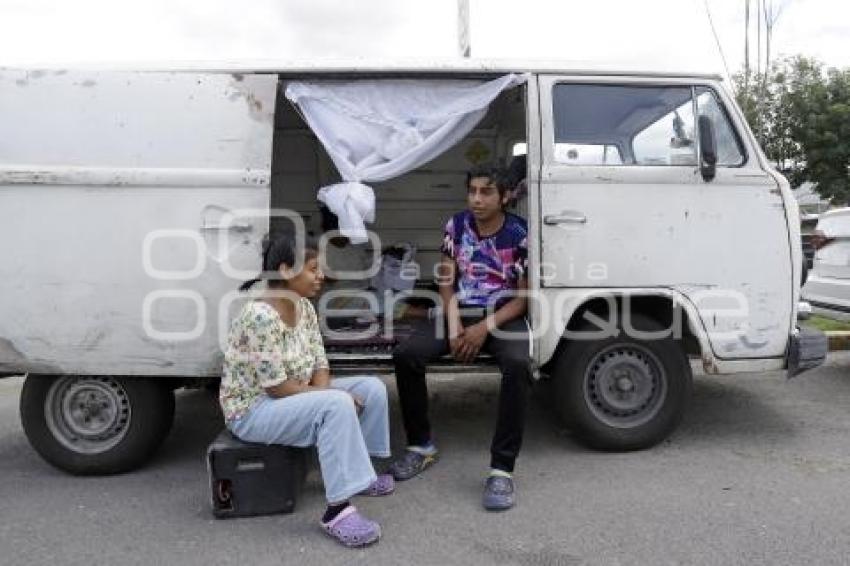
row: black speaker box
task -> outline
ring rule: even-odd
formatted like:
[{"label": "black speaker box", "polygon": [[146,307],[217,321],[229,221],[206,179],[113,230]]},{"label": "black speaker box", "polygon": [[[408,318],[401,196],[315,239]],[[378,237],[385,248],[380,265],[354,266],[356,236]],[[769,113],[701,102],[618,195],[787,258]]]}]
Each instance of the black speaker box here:
[{"label": "black speaker box", "polygon": [[276,445],[255,444],[241,441],[225,429],[208,448],[207,461],[212,497],[213,513],[218,518],[238,517],[293,512],[306,475],[309,449]]}]

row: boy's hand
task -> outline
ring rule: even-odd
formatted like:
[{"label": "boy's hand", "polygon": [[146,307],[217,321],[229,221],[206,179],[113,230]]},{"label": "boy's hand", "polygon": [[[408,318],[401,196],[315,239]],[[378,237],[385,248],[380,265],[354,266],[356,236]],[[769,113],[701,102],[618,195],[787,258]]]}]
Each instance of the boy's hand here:
[{"label": "boy's hand", "polygon": [[473,361],[478,354],[486,339],[488,334],[487,324],[483,321],[465,328],[464,330],[460,352],[460,358],[456,357],[460,362],[467,363]]},{"label": "boy's hand", "polygon": [[459,330],[453,335],[450,334],[449,341],[450,351],[452,355],[455,359],[459,359],[459,353],[464,343],[463,338],[465,329],[461,326],[459,326]]}]

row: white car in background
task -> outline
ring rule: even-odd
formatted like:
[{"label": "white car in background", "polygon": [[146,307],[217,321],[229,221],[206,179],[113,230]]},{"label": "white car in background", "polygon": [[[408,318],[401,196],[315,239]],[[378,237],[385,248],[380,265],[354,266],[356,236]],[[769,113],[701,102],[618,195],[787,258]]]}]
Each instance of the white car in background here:
[{"label": "white car in background", "polygon": [[812,268],[802,290],[802,298],[812,306],[813,312],[841,320],[850,320],[850,208],[839,208],[821,214],[816,227],[810,239],[810,243],[815,252]]}]

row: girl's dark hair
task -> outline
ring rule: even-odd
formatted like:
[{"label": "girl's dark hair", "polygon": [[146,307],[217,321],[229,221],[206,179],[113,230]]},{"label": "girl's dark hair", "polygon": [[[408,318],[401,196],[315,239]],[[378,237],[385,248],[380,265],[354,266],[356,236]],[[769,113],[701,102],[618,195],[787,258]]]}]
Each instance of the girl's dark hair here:
[{"label": "girl's dark hair", "polygon": [[[246,291],[259,281],[266,280],[270,286],[280,286],[282,277],[279,272],[281,265],[294,266],[296,262],[296,247],[292,235],[287,233],[271,233],[264,238],[262,244],[262,270],[256,278],[246,281],[239,287],[239,291]],[[304,262],[317,257],[318,253],[315,244],[308,239],[302,251]]]}]

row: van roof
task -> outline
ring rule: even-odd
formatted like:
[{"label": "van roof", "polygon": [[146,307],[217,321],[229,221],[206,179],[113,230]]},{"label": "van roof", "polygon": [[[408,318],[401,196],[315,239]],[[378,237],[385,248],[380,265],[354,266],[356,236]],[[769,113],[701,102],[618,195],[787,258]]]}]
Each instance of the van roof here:
[{"label": "van roof", "polygon": [[[392,75],[418,73],[437,75],[451,75],[455,74],[488,76],[516,72],[597,76],[615,76],[673,78],[691,78],[707,80],[724,80],[719,73],[700,73],[670,70],[655,70],[627,68],[616,65],[563,60],[501,60],[449,58],[407,59],[335,59],[321,58],[309,60],[271,60],[273,59],[164,62],[109,63],[63,65],[62,69],[94,71],[140,71],[234,73],[326,74],[364,73],[371,75]],[[30,67],[29,70],[40,69],[45,67]],[[51,65],[49,69],[58,67]]]}]

